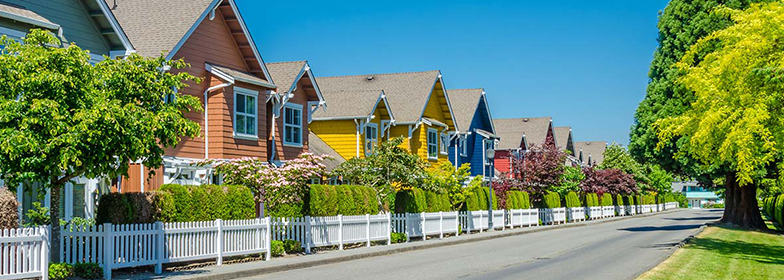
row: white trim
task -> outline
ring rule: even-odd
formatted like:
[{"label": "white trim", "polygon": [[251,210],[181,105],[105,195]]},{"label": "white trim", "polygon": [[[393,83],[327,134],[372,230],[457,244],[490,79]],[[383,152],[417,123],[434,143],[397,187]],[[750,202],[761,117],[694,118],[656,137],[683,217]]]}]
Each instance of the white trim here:
[{"label": "white trim", "polygon": [[248,41],[250,46],[252,49],[253,53],[257,60],[266,78],[266,80],[270,82],[270,84],[274,85],[274,82],[271,75],[270,75],[265,63],[257,49],[255,42],[252,38],[250,33],[246,26],[246,25],[238,9],[234,0],[228,0],[237,20],[243,31],[243,33]]},{"label": "white trim", "polygon": [[[258,92],[252,90],[234,86],[234,94],[233,115],[233,137],[235,138],[249,140],[258,140],[258,135],[259,133],[258,129],[259,123]],[[238,95],[248,96],[254,98],[254,113],[252,114],[247,113],[243,112],[238,112],[237,107],[237,100]],[[242,133],[238,132],[237,119],[238,114],[247,118],[254,118],[255,127],[254,129],[254,133]],[[247,126],[247,121],[245,123]]]},{"label": "white trim", "polygon": [[463,157],[467,157],[468,155],[468,142],[467,140],[468,136],[466,135],[464,136],[460,136],[458,139],[459,152],[459,156]]},{"label": "white trim", "polygon": [[[304,143],[303,142],[304,125],[303,116],[303,106],[300,104],[288,103],[283,105],[283,113],[282,111],[283,119],[283,131],[282,140],[283,146],[294,147],[303,147]],[[295,124],[286,124],[286,109],[299,110],[300,121],[299,125]],[[286,141],[286,127],[299,128],[300,132],[299,134],[299,138],[297,142],[290,142]]]},{"label": "white trim", "polygon": [[443,132],[439,134],[439,148],[440,154],[444,155],[448,155],[449,141],[449,137],[447,133],[443,133]]},{"label": "white trim", "polygon": [[[122,43],[125,50],[124,55],[128,55],[131,53],[135,52],[135,51],[129,39],[122,29],[119,23],[113,14],[104,0],[95,0],[96,3],[100,8],[109,23],[111,27],[115,32]],[[112,55],[110,50],[110,55],[113,59],[117,55]]]},{"label": "white trim", "polygon": [[[431,160],[436,160],[438,159],[439,149],[440,149],[439,144],[440,136],[437,130],[433,128],[427,128],[426,133],[426,154],[428,159]],[[430,152],[430,148],[431,144],[435,146],[435,156],[431,156]],[[430,136],[431,132],[436,135],[435,136],[435,143],[431,143],[430,140]]]},{"label": "white trim", "polygon": [[59,25],[54,23],[50,23],[41,21],[27,17],[22,16],[7,12],[0,10],[0,17],[7,18],[16,21],[50,29],[54,30],[58,30],[62,27]]},{"label": "white trim", "polygon": [[[366,156],[370,155],[375,149],[378,145],[379,133],[379,125],[375,123],[369,123],[365,124],[364,132],[365,138],[364,136],[363,147]],[[372,140],[367,136],[371,135],[367,133],[368,128],[375,129],[375,134],[373,138],[372,136]],[[372,147],[369,151],[368,149],[368,142],[372,143]]]},{"label": "white trim", "polygon": [[[221,79],[230,83],[235,83],[235,80],[246,83],[261,86],[267,88],[276,88],[276,86],[272,84],[268,83],[261,82],[256,80],[248,79],[238,76],[236,77],[222,71],[212,65],[208,63],[205,63],[205,70],[216,76]],[[234,70],[237,71],[239,70]]]}]

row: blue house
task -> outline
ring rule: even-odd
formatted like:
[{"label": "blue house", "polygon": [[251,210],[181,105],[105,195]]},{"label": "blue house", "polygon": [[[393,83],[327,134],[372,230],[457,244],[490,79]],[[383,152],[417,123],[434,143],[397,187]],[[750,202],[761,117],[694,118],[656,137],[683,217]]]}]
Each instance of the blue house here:
[{"label": "blue house", "polygon": [[451,138],[449,150],[449,160],[457,167],[469,162],[471,166],[470,172],[472,176],[483,176],[488,179],[496,175],[493,160],[488,160],[486,156],[487,149],[491,148],[495,149],[499,137],[495,135],[495,131],[488,103],[483,89],[449,89],[449,101],[452,106],[457,132]]}]

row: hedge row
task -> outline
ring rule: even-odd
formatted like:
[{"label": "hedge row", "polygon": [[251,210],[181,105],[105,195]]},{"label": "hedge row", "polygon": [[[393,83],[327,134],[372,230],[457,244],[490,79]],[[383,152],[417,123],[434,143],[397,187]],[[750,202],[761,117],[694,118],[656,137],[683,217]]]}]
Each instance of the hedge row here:
[{"label": "hedge row", "polygon": [[571,191],[566,195],[565,201],[566,203],[566,207],[570,208],[577,207],[581,207],[582,205],[578,196],[575,192]]},{"label": "hedge row", "polygon": [[[469,211],[486,210],[488,209],[488,196],[490,192],[488,188],[478,188],[477,190],[467,195],[466,200],[465,206],[465,210]],[[497,202],[498,200],[494,192],[492,194],[492,209],[496,210],[498,205]]]},{"label": "hedge row", "polygon": [[444,193],[441,194],[430,191],[426,191],[414,188],[416,189],[401,191],[397,192],[395,200],[395,213],[414,213],[427,212],[452,211],[452,205],[450,200],[448,194]]},{"label": "hedge row", "polygon": [[618,194],[613,198],[615,198],[614,205],[621,206],[625,205],[624,200],[622,195]]},{"label": "hedge row", "polygon": [[601,196],[600,201],[600,205],[603,206],[612,206],[613,204],[613,202],[612,195],[608,193],[605,193]]},{"label": "hedge row", "polygon": [[781,225],[784,225],[784,194],[766,198],[763,202],[763,211],[765,211],[767,215],[777,222]]},{"label": "hedge row", "polygon": [[592,207],[599,206],[599,204],[598,195],[595,193],[586,193],[585,196],[585,201],[584,205],[587,207]]},{"label": "hedge row", "polygon": [[519,191],[507,191],[506,209],[530,209],[530,200],[529,196],[527,192]]},{"label": "hedge row", "polygon": [[286,213],[280,210],[270,212],[270,216],[285,216],[289,217],[307,214],[311,216],[359,215],[370,214],[377,214],[379,211],[375,190],[369,187],[352,185],[314,185],[310,186],[309,199],[307,209],[307,213],[300,211],[300,213]]},{"label": "hedge row", "polygon": [[543,195],[543,207],[546,208],[560,208],[561,206],[561,200],[559,194],[554,192],[549,192]]}]

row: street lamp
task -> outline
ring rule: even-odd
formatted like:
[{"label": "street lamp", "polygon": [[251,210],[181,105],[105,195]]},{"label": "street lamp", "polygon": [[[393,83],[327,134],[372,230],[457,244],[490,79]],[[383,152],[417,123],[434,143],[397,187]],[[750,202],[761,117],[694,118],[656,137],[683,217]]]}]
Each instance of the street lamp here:
[{"label": "street lamp", "polygon": [[[493,196],[494,192],[492,188],[492,178],[484,178],[487,180],[488,184],[489,191],[488,200],[488,215],[489,219],[488,221],[489,229],[493,229],[493,215],[492,210]],[[495,151],[492,147],[489,147],[485,152],[485,156],[488,162],[492,161],[494,159]],[[487,166],[483,166],[484,169]]]}]

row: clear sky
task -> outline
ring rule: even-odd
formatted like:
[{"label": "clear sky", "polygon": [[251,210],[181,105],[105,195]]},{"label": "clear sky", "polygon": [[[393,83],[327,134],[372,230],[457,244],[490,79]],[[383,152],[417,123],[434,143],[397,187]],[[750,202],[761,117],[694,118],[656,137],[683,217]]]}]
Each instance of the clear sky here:
[{"label": "clear sky", "polygon": [[575,141],[613,141],[626,145],[635,109],[645,94],[649,64],[656,46],[658,12],[666,6],[668,0],[536,1],[364,1],[276,1],[236,0],[241,12],[266,62],[308,60],[316,76],[326,76],[435,70],[442,70],[446,88],[485,88],[489,98],[492,114],[496,118],[553,116],[555,126],[572,126]]}]

